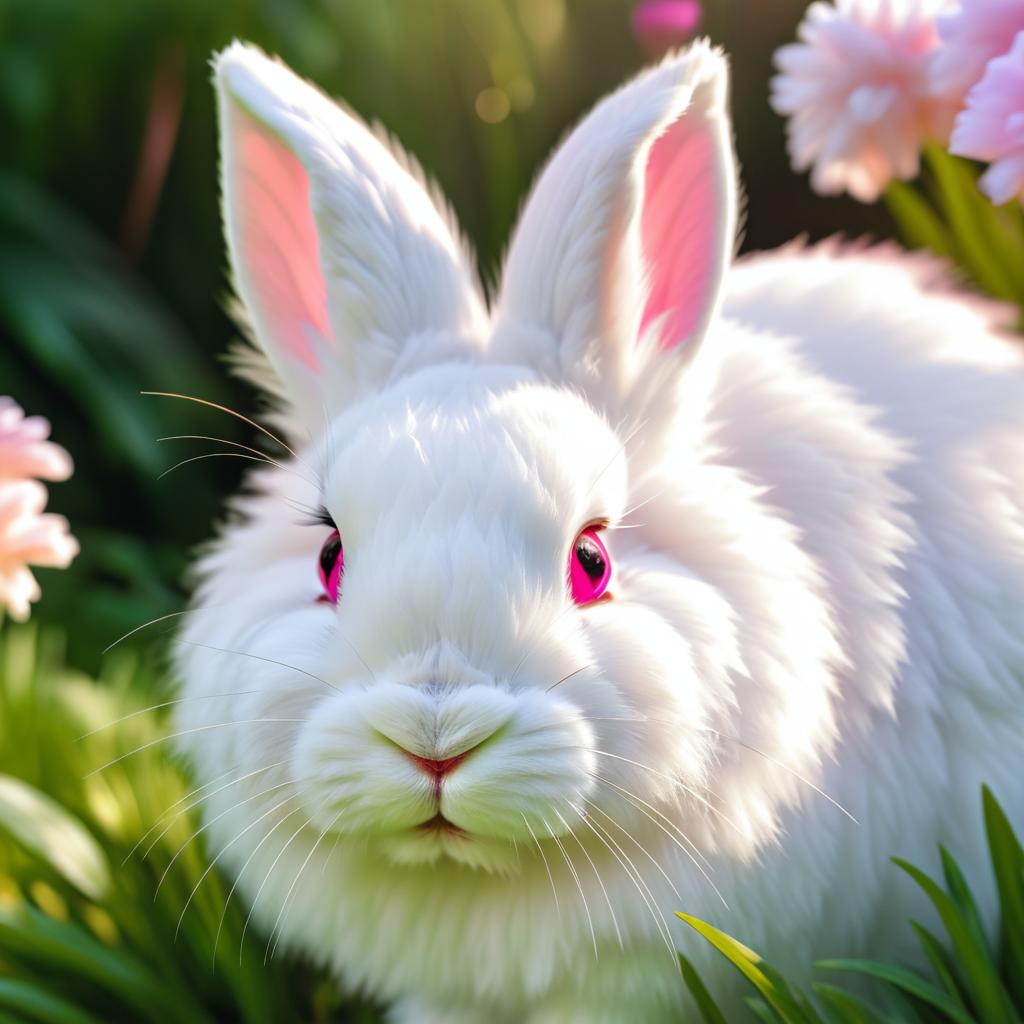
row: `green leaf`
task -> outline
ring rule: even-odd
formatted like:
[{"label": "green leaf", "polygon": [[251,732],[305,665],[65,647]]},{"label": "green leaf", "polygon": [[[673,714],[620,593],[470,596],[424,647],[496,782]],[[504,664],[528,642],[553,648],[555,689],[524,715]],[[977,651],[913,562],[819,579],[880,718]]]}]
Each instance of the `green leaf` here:
[{"label": "green leaf", "polygon": [[887,205],[905,243],[911,248],[925,248],[949,259],[953,254],[953,245],[947,228],[933,208],[913,186],[894,180],[886,189],[885,198]]},{"label": "green leaf", "polygon": [[894,858],[893,862],[913,878],[931,900],[948,932],[968,985],[970,999],[986,1024],[1016,1024],[1018,1019],[1010,1004],[987,946],[978,944],[972,926],[966,922],[955,902],[926,874],[904,860]]},{"label": "green leaf", "polygon": [[996,297],[1020,301],[1024,299],[1008,267],[1014,266],[1012,252],[1013,246],[1000,222],[996,209],[978,190],[975,177],[966,162],[950,155],[938,146],[933,145],[926,148],[927,159],[936,185],[938,203],[951,228],[960,261],[983,288]]},{"label": "green leaf", "polygon": [[966,881],[956,862],[944,847],[940,846],[939,850],[947,891],[959,909],[964,923],[970,931],[978,948],[990,953],[989,945],[974,898]]},{"label": "green leaf", "polygon": [[962,1008],[966,1009],[966,1004],[960,984],[957,979],[954,966],[947,951],[940,942],[927,928],[915,921],[910,921],[911,926],[917,935],[920,943],[937,977],[942,983],[949,994]]},{"label": "green leaf", "polygon": [[732,937],[697,918],[678,911],[677,916],[688,924],[708,941],[746,977],[785,1022],[807,1022],[808,1017],[783,982],[768,969],[759,955]]},{"label": "green leaf", "polygon": [[986,785],[981,792],[986,833],[1002,914],[1003,949],[1006,966],[1005,973],[1020,1005],[1024,1005],[1024,851],[1009,822],[990,789]]},{"label": "green leaf", "polygon": [[100,900],[109,890],[111,880],[108,863],[102,849],[88,830],[58,803],[25,782],[8,775],[0,775],[0,825],[25,847],[37,855],[55,871],[91,899]]},{"label": "green leaf", "polygon": [[753,1015],[764,1024],[779,1024],[780,1020],[785,1020],[775,1010],[762,1000],[753,997],[749,997],[743,1000],[745,1004]]},{"label": "green leaf", "polygon": [[706,1024],[727,1024],[725,1017],[718,1008],[690,961],[680,953],[679,958],[680,969],[684,980],[699,1009]]},{"label": "green leaf", "polygon": [[[182,1020],[177,1014],[171,1015],[171,1008],[182,1003],[180,998],[161,1010],[170,997],[141,965],[120,951],[107,948],[75,925],[53,920],[30,907],[21,907],[16,910],[0,913],[0,951],[7,957],[53,975],[76,977],[88,985],[114,995],[134,1010],[138,1019]],[[163,1018],[153,1016],[164,1012]]]},{"label": "green leaf", "polygon": [[103,1024],[100,1019],[87,1013],[55,995],[29,982],[7,978],[0,978],[0,1008],[15,1011],[26,1019],[44,1024]]},{"label": "green leaf", "polygon": [[852,972],[881,980],[940,1010],[948,1019],[956,1024],[977,1024],[962,1008],[944,992],[917,974],[898,966],[870,960],[848,959],[835,959],[817,962],[816,966],[822,969]]},{"label": "green leaf", "polygon": [[874,1009],[848,992],[826,983],[814,983],[812,989],[827,1009],[830,1024],[877,1024],[882,1019]]}]

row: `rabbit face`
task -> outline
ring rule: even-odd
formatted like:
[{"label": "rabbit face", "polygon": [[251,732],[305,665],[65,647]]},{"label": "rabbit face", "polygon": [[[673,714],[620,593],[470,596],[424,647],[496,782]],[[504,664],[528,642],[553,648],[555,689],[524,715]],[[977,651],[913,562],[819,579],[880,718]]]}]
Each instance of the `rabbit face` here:
[{"label": "rabbit face", "polygon": [[[392,862],[411,866],[444,858],[489,870],[515,871],[519,845],[576,830],[588,803],[622,818],[620,786],[646,802],[675,797],[677,785],[699,787],[707,747],[697,681],[688,669],[688,644],[649,608],[626,606],[617,595],[620,552],[627,575],[629,545],[617,542],[628,491],[624,440],[580,397],[516,369],[457,365],[422,370],[338,417],[307,463],[321,467],[321,523],[276,523],[293,536],[287,547],[304,553],[277,563],[275,579],[288,578],[245,611],[238,595],[229,598],[241,630],[227,642],[220,596],[210,596],[209,623],[199,617],[185,637],[208,646],[191,650],[190,672],[207,676],[215,663],[221,690],[229,674],[242,692],[231,718],[251,723],[260,737],[207,737],[246,774],[279,760],[312,827],[360,842]],[[610,585],[599,599],[578,605],[571,584],[578,537],[593,528],[610,563]],[[336,531],[345,550],[336,603],[326,598],[317,548]],[[263,530],[232,536],[222,557],[241,566],[266,560]],[[227,645],[271,660],[264,663],[218,657],[206,647]],[[638,646],[634,623],[650,618],[649,641]]]}]

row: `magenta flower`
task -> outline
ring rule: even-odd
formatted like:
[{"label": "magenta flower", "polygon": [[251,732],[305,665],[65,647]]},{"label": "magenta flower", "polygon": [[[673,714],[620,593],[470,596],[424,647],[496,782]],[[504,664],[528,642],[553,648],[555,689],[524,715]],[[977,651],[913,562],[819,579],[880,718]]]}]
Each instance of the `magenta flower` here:
[{"label": "magenta flower", "polygon": [[5,608],[15,620],[28,619],[31,603],[39,598],[40,590],[29,566],[65,568],[78,553],[78,544],[68,532],[68,523],[62,516],[43,513],[47,500],[47,491],[39,479],[58,481],[70,476],[73,466],[66,451],[48,440],[49,424],[40,417],[25,417],[21,408],[9,398],[0,397],[0,612]]},{"label": "magenta flower", "polygon": [[790,157],[795,171],[811,170],[811,186],[822,195],[846,191],[863,202],[875,201],[892,178],[911,179],[918,173],[921,142],[930,137],[946,139],[957,105],[931,93],[928,75],[929,61],[940,43],[934,17],[945,5],[945,0],[836,0],[812,3],[798,31],[801,42],[782,47],[774,54],[778,73],[772,81],[771,104],[778,113],[788,117],[787,134]]},{"label": "magenta flower", "polygon": [[1024,30],[1015,36],[1008,54],[989,60],[983,78],[969,91],[966,108],[958,115],[949,150],[956,154],[990,162],[990,166],[980,180],[979,185],[996,204],[1006,203],[1016,196],[1024,199]]},{"label": "magenta flower", "polygon": [[943,44],[936,53],[930,67],[930,82],[934,93],[962,105],[969,89],[981,79],[989,60],[1007,53],[1017,33],[1024,30],[1024,0],[963,0],[958,10],[937,17],[938,30]]},{"label": "magenta flower", "polygon": [[632,24],[634,33],[652,55],[660,55],[692,38],[702,18],[702,8],[698,0],[643,0],[633,9]]}]

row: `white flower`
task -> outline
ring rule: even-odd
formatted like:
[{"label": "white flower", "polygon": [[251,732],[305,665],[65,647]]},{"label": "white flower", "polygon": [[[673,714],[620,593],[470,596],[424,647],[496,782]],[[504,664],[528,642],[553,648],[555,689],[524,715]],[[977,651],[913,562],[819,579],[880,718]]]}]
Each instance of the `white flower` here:
[{"label": "white flower", "polygon": [[929,89],[929,61],[939,45],[935,16],[947,7],[947,0],[837,0],[812,3],[798,31],[801,42],[780,48],[774,57],[779,73],[773,80],[771,102],[777,112],[788,117],[788,147],[794,170],[811,170],[811,186],[822,195],[846,191],[864,203],[876,200],[892,178],[911,179],[919,170],[919,151],[925,138],[946,139],[957,106]]},{"label": "white flower", "polygon": [[15,620],[28,618],[31,603],[39,598],[40,591],[29,565],[65,568],[78,552],[78,543],[69,535],[67,521],[61,516],[43,513],[47,500],[47,489],[36,479],[64,480],[72,473],[72,463],[65,450],[49,441],[49,423],[38,417],[25,418],[21,408],[8,398],[0,396],[0,610],[5,608]]}]

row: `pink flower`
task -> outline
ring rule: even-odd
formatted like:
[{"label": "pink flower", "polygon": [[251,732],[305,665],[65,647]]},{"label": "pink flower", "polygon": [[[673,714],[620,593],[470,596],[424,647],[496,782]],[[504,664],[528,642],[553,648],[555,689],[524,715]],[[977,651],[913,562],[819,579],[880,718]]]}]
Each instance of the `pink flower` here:
[{"label": "pink flower", "polygon": [[943,44],[934,56],[929,72],[931,85],[934,94],[962,104],[969,89],[980,80],[990,59],[1007,53],[1017,33],[1024,30],[1024,0],[963,0],[962,6],[956,11],[942,15],[936,21]]},{"label": "pink flower", "polygon": [[633,9],[632,24],[634,33],[652,55],[660,55],[690,39],[699,25],[702,15],[701,4],[696,0],[643,0]]},{"label": "pink flower", "polygon": [[28,566],[66,567],[78,552],[78,543],[69,535],[67,521],[61,516],[43,513],[47,499],[47,490],[36,478],[56,481],[66,479],[72,473],[72,462],[64,449],[48,441],[49,425],[44,419],[24,416],[22,410],[10,398],[0,397],[0,611],[5,607],[14,620],[28,619],[30,604],[40,596],[39,587]]},{"label": "pink flower", "polygon": [[845,191],[864,202],[875,201],[892,178],[909,179],[917,175],[922,141],[930,137],[946,139],[957,105],[929,92],[928,63],[940,42],[934,16],[945,7],[945,0],[839,0],[812,3],[798,31],[801,42],[780,48],[774,57],[779,73],[773,80],[771,102],[777,112],[788,117],[788,147],[794,170],[811,170],[811,186],[822,195]]},{"label": "pink flower", "polygon": [[969,91],[966,108],[958,115],[950,146],[951,153],[991,162],[990,166],[978,183],[995,204],[1006,203],[1015,196],[1024,198],[1024,30],[1015,36],[1008,54],[989,60],[983,78]]}]

